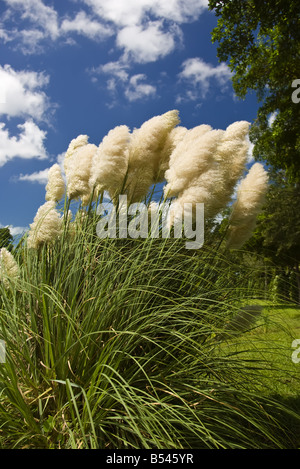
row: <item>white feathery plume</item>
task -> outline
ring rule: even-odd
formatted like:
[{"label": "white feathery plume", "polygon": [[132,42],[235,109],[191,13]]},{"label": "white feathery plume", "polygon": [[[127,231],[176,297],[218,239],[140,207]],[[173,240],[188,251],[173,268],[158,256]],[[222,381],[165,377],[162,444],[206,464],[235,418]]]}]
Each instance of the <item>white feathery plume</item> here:
[{"label": "white feathery plume", "polygon": [[6,248],[2,248],[1,250],[0,248],[0,279],[3,283],[6,289],[9,288],[10,282],[15,280],[18,278],[19,274],[19,266],[16,261],[13,255]]},{"label": "white feathery plume", "polygon": [[223,208],[227,206],[233,196],[234,190],[245,169],[248,156],[249,143],[248,134],[250,124],[245,121],[238,121],[228,126],[221,138],[216,150],[214,157],[215,162],[214,167],[215,168],[214,183],[210,185],[210,198],[206,201],[205,208],[206,217],[212,218],[216,216]]},{"label": "white feathery plume", "polygon": [[181,193],[198,178],[214,164],[213,160],[215,152],[223,131],[219,130],[212,130],[210,126],[202,125],[190,130],[186,133],[173,152],[170,157],[169,168],[166,172],[165,176],[167,183],[163,190],[167,197],[177,196]]},{"label": "white feathery plume", "polygon": [[46,195],[45,197],[46,201],[51,201],[51,200],[55,202],[59,201],[63,196],[65,192],[65,185],[60,166],[56,163],[49,169],[48,176],[48,182],[46,186]]},{"label": "white feathery plume", "polygon": [[179,123],[178,110],[173,110],[154,117],[143,123],[141,127],[133,131],[130,142],[128,168],[127,183],[126,190],[130,203],[138,202],[142,197],[146,196],[151,185],[157,182],[157,178],[159,171],[159,166],[161,157],[161,153],[164,147],[168,135]]},{"label": "white feathery plume", "polygon": [[261,163],[255,163],[251,168],[246,176],[239,185],[237,192],[237,197],[232,208],[232,213],[229,222],[229,235],[227,243],[227,247],[230,249],[239,249],[251,236],[256,224],[257,216],[263,206],[268,185],[268,174]]},{"label": "white feathery plume", "polygon": [[185,203],[205,203],[205,218],[213,218],[229,203],[235,187],[245,168],[249,143],[247,136],[249,129],[249,123],[245,121],[232,123],[225,131],[219,130],[213,130],[207,125],[198,126],[188,132],[174,150],[170,158],[170,167],[165,174],[168,183],[164,189],[166,195],[178,197],[173,205],[170,220],[171,221],[182,215],[183,208]]},{"label": "white feathery plume", "polygon": [[102,191],[107,190],[111,198],[112,198],[121,191],[126,176],[128,165],[129,152],[130,132],[128,127],[124,125],[114,127],[103,139],[94,155],[91,167],[89,184],[91,189],[95,189],[98,195]]},{"label": "white feathery plume", "polygon": [[97,150],[97,146],[93,144],[86,144],[86,145],[79,147],[72,155],[69,159],[67,171],[66,175],[67,179],[67,194],[70,199],[81,198],[83,205],[87,205],[91,197],[91,188],[89,183],[91,172],[91,168],[93,157]]},{"label": "white feathery plume", "polygon": [[56,205],[54,201],[46,201],[38,210],[32,224],[30,224],[30,228],[28,237],[27,242],[28,247],[37,249],[44,244],[53,242],[62,234],[63,226],[63,218],[59,214],[55,208]]},{"label": "white feathery plume", "polygon": [[205,208],[205,217],[209,218],[215,214],[215,207],[214,205],[215,201],[213,194],[216,184],[218,184],[219,177],[219,173],[216,169],[212,167],[190,182],[186,189],[182,191],[174,201],[172,201],[169,219],[170,226],[178,219],[183,219],[184,208],[185,204],[192,204],[192,211],[189,215],[194,219],[196,213],[195,208],[197,203],[203,203]]},{"label": "white feathery plume", "polygon": [[68,171],[68,166],[70,159],[77,150],[81,147],[87,145],[89,136],[85,135],[79,135],[79,136],[72,140],[71,141],[64,157],[64,170],[66,175]]},{"label": "white feathery plume", "polygon": [[188,131],[184,126],[178,126],[173,128],[169,134],[168,134],[166,139],[165,144],[161,152],[161,156],[157,176],[157,182],[163,182],[165,179],[165,173],[169,168],[169,163],[171,155],[177,146],[184,136]]},{"label": "white feathery plume", "polygon": [[249,148],[250,144],[248,136],[250,123],[246,121],[238,121],[228,126],[219,145],[215,156],[216,160],[220,165],[220,169],[222,172],[222,177],[224,182],[222,187],[221,196],[224,201],[224,205],[228,203],[230,200],[236,185],[243,174],[247,161]]}]

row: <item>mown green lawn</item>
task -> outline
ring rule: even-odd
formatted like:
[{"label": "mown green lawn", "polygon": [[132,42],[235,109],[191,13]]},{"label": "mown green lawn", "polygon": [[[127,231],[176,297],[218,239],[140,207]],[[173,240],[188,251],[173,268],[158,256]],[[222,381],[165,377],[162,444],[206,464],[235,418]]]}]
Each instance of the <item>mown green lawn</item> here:
[{"label": "mown green lawn", "polygon": [[[257,385],[262,395],[275,398],[290,408],[292,413],[300,417],[300,362],[295,364],[295,358],[300,360],[300,344],[296,347],[292,347],[293,340],[300,339],[300,308],[290,304],[272,304],[260,301],[263,307],[262,313],[249,331],[222,343],[221,348],[225,355],[242,357],[253,362],[253,372],[258,374]],[[300,427],[299,420],[291,415],[289,428],[294,437],[297,447],[300,448]]]}]

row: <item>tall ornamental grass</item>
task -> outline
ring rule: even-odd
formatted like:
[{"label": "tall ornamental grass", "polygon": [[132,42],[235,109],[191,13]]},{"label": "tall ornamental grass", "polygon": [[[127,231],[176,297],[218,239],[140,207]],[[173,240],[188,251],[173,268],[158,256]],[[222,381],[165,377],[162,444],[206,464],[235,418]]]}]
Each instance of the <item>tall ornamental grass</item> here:
[{"label": "tall ornamental grass", "polygon": [[259,366],[235,356],[219,354],[220,336],[226,332],[234,311],[238,313],[241,304],[254,296],[244,286],[244,279],[233,280],[235,266],[219,253],[203,250],[192,254],[186,250],[182,240],[120,240],[100,239],[94,235],[91,221],[87,219],[87,226],[76,230],[71,241],[63,238],[51,247],[45,246],[37,253],[31,250],[20,250],[17,257],[21,268],[20,277],[9,286],[1,285],[1,335],[6,345],[6,362],[0,365],[0,443],[2,448],[83,448],[130,449],[169,448],[280,448],[290,446],[289,433],[275,417],[283,412],[279,403],[263,398],[255,390],[259,383]]},{"label": "tall ornamental grass", "polygon": [[[56,165],[49,174],[45,203],[38,211],[29,231],[11,257],[2,250],[0,278],[0,337],[6,348],[5,360],[0,365],[0,448],[82,449],[281,448],[294,446],[289,427],[283,424],[282,415],[291,416],[277,401],[260,396],[260,365],[236,355],[220,353],[220,344],[229,338],[233,317],[235,332],[242,333],[238,317],[245,318],[245,306],[261,293],[250,289],[252,272],[245,270],[242,276],[228,253],[228,239],[207,242],[200,250],[186,249],[185,238],[99,238],[96,227],[101,216],[96,209],[105,189],[114,203],[119,193],[127,194],[131,201],[140,200],[147,192],[150,184],[164,175],[176,198],[173,214],[175,220],[184,201],[201,202],[201,195],[216,197],[210,205],[214,217],[221,206],[221,187],[210,183],[201,187],[201,172],[209,171],[209,177],[232,175],[224,186],[227,202],[235,179],[242,174],[238,156],[245,162],[245,123],[216,132],[208,128],[175,131],[178,122],[177,113],[172,112],[149,121],[130,135],[127,128],[122,127],[109,134],[96,150],[85,135],[71,141],[65,157],[66,195],[60,212],[58,203],[63,194],[64,178]],[[260,168],[260,189],[250,188],[237,204],[245,238],[245,225],[253,226],[253,217],[261,203],[266,177]],[[181,160],[185,147],[197,168],[193,174]],[[71,210],[74,199],[79,199],[80,208],[74,217]],[[122,165],[122,178],[116,173],[118,160]],[[235,171],[229,172],[231,154]],[[182,140],[186,139],[179,153],[176,149]],[[200,134],[206,137],[202,147]]]}]

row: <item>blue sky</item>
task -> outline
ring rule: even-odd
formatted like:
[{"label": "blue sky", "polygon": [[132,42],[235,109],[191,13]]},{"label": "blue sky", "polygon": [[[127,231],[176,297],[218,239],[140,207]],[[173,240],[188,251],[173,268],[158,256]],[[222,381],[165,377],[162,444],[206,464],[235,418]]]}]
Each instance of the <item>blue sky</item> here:
[{"label": "blue sky", "polygon": [[258,103],[253,95],[242,101],[237,100],[234,94],[227,65],[218,61],[216,46],[211,43],[211,32],[217,21],[213,13],[208,11],[206,0],[0,0],[0,197],[1,201],[0,226],[10,226],[14,235],[24,231],[32,222],[37,210],[45,201],[45,188],[48,168],[56,162],[60,163],[71,140],[81,134],[88,134],[90,143],[99,144],[108,131],[117,125],[126,124],[132,129],[141,125],[145,120],[172,109],[178,109],[182,125],[188,128],[207,123],[214,128],[224,129],[231,123],[238,120],[254,121]]}]

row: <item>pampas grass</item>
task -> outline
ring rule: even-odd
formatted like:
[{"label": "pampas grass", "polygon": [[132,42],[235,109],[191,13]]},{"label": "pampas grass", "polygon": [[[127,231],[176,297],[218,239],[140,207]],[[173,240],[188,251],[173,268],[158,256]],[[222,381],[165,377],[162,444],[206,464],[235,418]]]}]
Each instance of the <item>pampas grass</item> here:
[{"label": "pampas grass", "polygon": [[156,116],[143,123],[141,127],[133,131],[131,137],[129,151],[128,171],[126,183],[125,192],[128,196],[129,202],[134,203],[139,201],[147,195],[151,185],[155,183],[159,179],[161,155],[167,140],[169,134],[179,123],[178,110],[173,110],[159,116]]},{"label": "pampas grass", "polygon": [[0,281],[2,282],[6,289],[8,289],[10,285],[14,283],[14,282],[19,276],[20,271],[19,270],[19,266],[14,257],[12,253],[5,248],[0,248]]},{"label": "pampas grass", "polygon": [[27,243],[28,248],[32,248],[37,249],[46,244],[52,244],[58,237],[62,235],[63,229],[63,220],[62,218],[56,209],[56,205],[54,201],[48,201],[39,208],[32,224],[30,224],[30,229],[28,234]]},{"label": "pampas grass", "polygon": [[255,227],[257,216],[260,211],[265,200],[265,196],[268,182],[268,175],[262,164],[256,162],[251,168],[246,176],[239,185],[237,192],[237,197],[232,209],[232,213],[230,219],[229,232],[228,236],[227,247],[231,249],[238,249],[249,239]]},{"label": "pampas grass", "polygon": [[93,157],[89,182],[90,188],[98,194],[106,190],[112,199],[121,193],[127,172],[128,168],[129,153],[130,133],[129,128],[124,125],[122,126],[118,126],[110,131],[103,139]]},{"label": "pampas grass", "polygon": [[48,181],[46,187],[46,193],[45,197],[46,201],[52,201],[57,202],[62,199],[65,193],[65,184],[60,166],[56,163],[49,169],[48,176]]},{"label": "pampas grass", "polygon": [[[252,272],[236,264],[222,242],[216,251],[205,246],[201,249],[186,250],[185,238],[98,238],[97,226],[101,218],[96,209],[103,200],[103,189],[115,195],[124,187],[130,201],[143,199],[152,183],[164,173],[172,193],[178,195],[172,202],[182,208],[182,201],[205,202],[214,210],[215,183],[222,174],[224,147],[229,131],[214,131],[208,126],[189,130],[177,127],[178,113],[171,111],[148,122],[129,136],[127,127],[119,127],[110,132],[95,149],[86,136],[79,136],[69,144],[64,164],[68,185],[63,214],[59,214],[55,194],[39,209],[28,233],[15,251],[13,266],[18,266],[18,280],[10,290],[0,281],[0,337],[6,344],[6,360],[0,367],[0,448],[85,449],[253,449],[294,447],[289,428],[281,422],[280,416],[291,416],[292,412],[275,399],[262,396],[260,386],[266,363],[254,362],[220,350],[223,341],[228,339],[232,324],[241,334],[248,327],[249,311],[241,309],[261,295],[259,289],[253,290]],[[257,211],[265,181],[261,168],[255,167],[242,184],[231,220],[249,221]],[[226,150],[231,158],[244,157],[244,136],[245,124],[234,126],[234,144]],[[161,205],[148,197],[148,217],[156,216],[171,201],[166,198]],[[70,199],[78,197],[83,199],[73,220],[69,211]],[[255,194],[245,197],[245,185]],[[158,220],[157,231],[163,230],[162,223]],[[57,194],[50,184],[46,191]],[[120,162],[120,174],[110,174],[117,169]],[[240,175],[240,166],[233,176]]]},{"label": "pampas grass", "polygon": [[68,159],[66,175],[67,179],[67,194],[69,199],[74,199],[81,198],[83,205],[88,205],[90,198],[92,194],[89,182],[91,175],[91,169],[93,157],[97,150],[96,144],[87,144],[78,148]]}]

